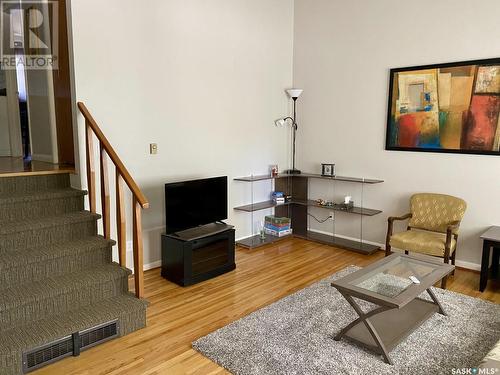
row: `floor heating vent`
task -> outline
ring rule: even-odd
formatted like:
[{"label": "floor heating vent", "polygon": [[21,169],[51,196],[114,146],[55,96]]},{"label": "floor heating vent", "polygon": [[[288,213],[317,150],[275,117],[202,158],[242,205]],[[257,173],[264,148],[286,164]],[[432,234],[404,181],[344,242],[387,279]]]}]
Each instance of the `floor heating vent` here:
[{"label": "floor heating vent", "polygon": [[32,350],[23,354],[23,369],[24,373],[29,372],[73,354],[73,339],[71,335]]},{"label": "floor heating vent", "polygon": [[119,328],[118,321],[113,321],[92,328],[84,331],[80,331],[80,347],[82,351],[96,345],[100,344],[106,341],[117,337],[119,332]]},{"label": "floor heating vent", "polygon": [[119,322],[115,320],[73,334],[33,349],[27,352],[23,353],[22,364],[23,362],[23,372],[27,373],[54,362],[69,356],[78,356],[82,350],[85,350],[119,336]]}]

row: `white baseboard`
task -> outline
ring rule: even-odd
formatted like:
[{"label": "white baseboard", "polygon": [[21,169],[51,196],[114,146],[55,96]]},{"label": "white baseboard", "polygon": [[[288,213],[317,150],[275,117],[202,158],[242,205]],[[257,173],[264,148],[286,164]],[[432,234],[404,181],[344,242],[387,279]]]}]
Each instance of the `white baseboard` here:
[{"label": "white baseboard", "polygon": [[456,262],[456,266],[459,267],[476,271],[480,271],[481,269],[481,265],[479,264],[474,263],[465,261],[462,261],[457,259]]},{"label": "white baseboard", "polygon": [[7,157],[11,156],[11,152],[10,149],[0,149],[0,157]]},{"label": "white baseboard", "polygon": [[161,267],[162,263],[161,260],[160,261],[156,261],[151,263],[144,264],[143,270],[144,269],[146,271],[152,269]]},{"label": "white baseboard", "polygon": [[[161,267],[162,263],[161,260],[160,260],[144,264],[143,266],[143,270],[145,271],[160,267]],[[127,244],[127,251],[126,256],[127,260],[132,260],[133,258],[133,251],[131,248],[129,251],[129,242],[131,245],[132,241],[128,241]],[[133,261],[127,261],[127,268],[131,269],[133,273],[134,272]]]},{"label": "white baseboard", "polygon": [[[476,271],[480,271],[482,265],[474,263],[465,261],[458,260],[457,258],[456,262],[456,266],[459,267]],[[385,250],[385,244],[364,240],[362,242],[373,245],[378,246],[383,250]],[[355,241],[360,241],[360,239],[336,234],[336,236],[342,238]],[[316,230],[308,229],[313,232],[327,235],[331,235],[331,232],[327,232],[318,230]]]},{"label": "white baseboard", "polygon": [[[378,246],[383,250],[385,250],[385,245],[383,244],[371,241],[363,240],[364,243],[376,246]],[[346,236],[338,234],[335,234],[335,236],[341,238],[354,241],[360,241],[360,239],[358,238]],[[317,233],[331,236],[332,234],[331,232],[321,231],[319,230],[309,229],[309,231]]]},{"label": "white baseboard", "polygon": [[[134,271],[133,262],[133,241],[129,240],[126,244],[126,254],[127,264],[128,268]],[[161,267],[162,263],[161,259],[148,263],[143,264],[143,270],[145,271],[156,268]],[[159,226],[157,227],[150,228],[143,230],[143,240],[148,232],[164,232],[164,226]]]}]

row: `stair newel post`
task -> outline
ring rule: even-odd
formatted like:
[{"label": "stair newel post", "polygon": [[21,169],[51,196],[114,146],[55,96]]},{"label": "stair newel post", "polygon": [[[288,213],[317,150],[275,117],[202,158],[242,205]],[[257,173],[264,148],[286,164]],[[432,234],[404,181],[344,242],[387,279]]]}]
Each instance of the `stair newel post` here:
[{"label": "stair newel post", "polygon": [[117,226],[117,235],[119,262],[122,267],[126,267],[126,229],[125,206],[123,184],[123,180],[117,168],[116,170],[116,204]]},{"label": "stair newel post", "polygon": [[86,148],[87,153],[86,157],[87,175],[88,193],[90,210],[92,213],[96,213],[96,197],[95,174],[94,154],[93,139],[93,133],[90,125],[88,120],[86,120],[85,131],[86,129]]},{"label": "stair newel post", "polygon": [[100,170],[101,174],[100,178],[101,184],[101,204],[102,208],[103,230],[103,234],[106,239],[110,239],[110,204],[109,181],[108,172],[107,155],[105,149],[100,141]]},{"label": "stair newel post", "polygon": [[133,202],[133,244],[134,248],[133,252],[134,258],[134,267],[135,289],[135,293],[138,298],[143,298],[144,294],[144,286],[143,263],[143,254],[142,231],[142,206],[134,195]]}]

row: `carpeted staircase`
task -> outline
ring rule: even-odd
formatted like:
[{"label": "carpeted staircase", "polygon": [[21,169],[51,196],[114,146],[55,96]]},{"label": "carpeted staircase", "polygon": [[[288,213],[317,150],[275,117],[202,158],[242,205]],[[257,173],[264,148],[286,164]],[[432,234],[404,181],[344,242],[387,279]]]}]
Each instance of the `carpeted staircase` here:
[{"label": "carpeted staircase", "polygon": [[[42,176],[0,177],[0,375],[23,373],[23,354],[50,343],[54,345],[24,359],[25,367],[36,368],[38,363],[44,363],[49,359],[73,355],[109,336],[122,336],[145,326],[147,302],[128,292],[128,278],[130,271],[111,261],[114,242],[97,235],[97,220],[101,217],[84,210],[84,192],[70,188],[69,174],[55,174]],[[92,328],[110,322],[116,322],[97,331]]]}]

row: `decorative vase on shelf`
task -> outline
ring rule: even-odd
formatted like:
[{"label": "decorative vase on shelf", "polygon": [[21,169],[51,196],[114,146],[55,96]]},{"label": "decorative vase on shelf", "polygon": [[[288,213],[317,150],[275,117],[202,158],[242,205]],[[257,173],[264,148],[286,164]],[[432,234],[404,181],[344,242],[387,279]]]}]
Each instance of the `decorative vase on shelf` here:
[{"label": "decorative vase on shelf", "polygon": [[266,236],[264,228],[264,221],[261,221],[260,226],[260,238],[262,241],[266,239]]}]

